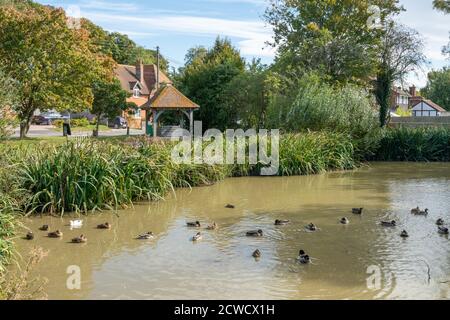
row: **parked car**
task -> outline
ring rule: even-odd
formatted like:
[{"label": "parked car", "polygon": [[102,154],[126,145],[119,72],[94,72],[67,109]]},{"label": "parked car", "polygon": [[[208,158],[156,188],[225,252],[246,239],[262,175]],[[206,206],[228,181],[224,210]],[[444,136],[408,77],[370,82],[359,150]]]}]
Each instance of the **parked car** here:
[{"label": "parked car", "polygon": [[112,127],[116,129],[121,129],[127,128],[127,120],[124,118],[119,116],[113,119],[113,120],[109,122],[109,127]]},{"label": "parked car", "polygon": [[51,125],[51,119],[45,117],[41,115],[37,116],[34,116],[32,119],[32,124],[39,125]]},{"label": "parked car", "polygon": [[64,116],[57,112],[45,112],[41,114],[32,118],[32,122],[33,124],[42,125],[51,125],[53,121],[58,120],[68,120],[69,118],[68,116]]}]

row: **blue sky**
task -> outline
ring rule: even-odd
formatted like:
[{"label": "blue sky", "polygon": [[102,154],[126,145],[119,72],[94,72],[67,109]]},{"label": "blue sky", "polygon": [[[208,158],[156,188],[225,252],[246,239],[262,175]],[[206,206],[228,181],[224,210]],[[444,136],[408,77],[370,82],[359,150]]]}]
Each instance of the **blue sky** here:
[{"label": "blue sky", "polygon": [[[164,56],[169,59],[171,66],[178,67],[183,64],[185,54],[188,49],[197,45],[210,46],[217,35],[228,36],[246,58],[259,57],[266,63],[271,63],[275,51],[264,44],[272,38],[271,28],[265,24],[262,18],[267,2],[263,0],[145,0],[138,1],[130,0],[39,0],[38,2],[57,6],[72,10],[77,5],[82,16],[86,17],[109,31],[117,31],[127,34],[139,44],[147,48],[154,48],[159,45]],[[419,31],[426,42],[426,48],[425,52],[431,64],[416,76],[412,75],[408,81],[422,87],[426,81],[426,72],[432,68],[439,68],[450,63],[440,54],[441,48],[449,41],[450,21],[450,15],[445,15],[432,9],[432,0],[400,0],[407,10],[399,18],[401,22]]]}]

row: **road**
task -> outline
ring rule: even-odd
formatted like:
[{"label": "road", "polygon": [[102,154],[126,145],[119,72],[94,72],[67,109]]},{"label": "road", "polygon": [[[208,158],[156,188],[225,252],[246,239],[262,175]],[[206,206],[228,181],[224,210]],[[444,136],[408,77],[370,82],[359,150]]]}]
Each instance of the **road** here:
[{"label": "road", "polygon": [[[55,126],[37,125],[32,125],[26,137],[32,138],[53,137],[58,137],[62,136],[62,132],[55,131]],[[128,130],[125,129],[112,129],[108,131],[101,131],[98,136],[125,136]],[[87,132],[72,132],[72,136],[92,136],[92,130]],[[130,135],[143,135],[145,132],[142,130],[130,129]],[[19,137],[19,129],[17,128],[14,133],[13,137]]]}]

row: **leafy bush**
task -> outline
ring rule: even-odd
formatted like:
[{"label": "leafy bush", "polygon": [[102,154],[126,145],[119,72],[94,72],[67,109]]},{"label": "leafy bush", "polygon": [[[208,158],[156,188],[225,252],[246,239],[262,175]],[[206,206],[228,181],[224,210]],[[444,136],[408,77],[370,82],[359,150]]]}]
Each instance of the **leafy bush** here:
[{"label": "leafy bush", "polygon": [[74,127],[88,127],[90,124],[89,120],[85,118],[81,118],[79,119],[75,119],[71,120],[71,125]]},{"label": "leafy bush", "polygon": [[57,128],[62,128],[64,123],[64,120],[54,120],[51,122],[53,123],[51,124]]}]

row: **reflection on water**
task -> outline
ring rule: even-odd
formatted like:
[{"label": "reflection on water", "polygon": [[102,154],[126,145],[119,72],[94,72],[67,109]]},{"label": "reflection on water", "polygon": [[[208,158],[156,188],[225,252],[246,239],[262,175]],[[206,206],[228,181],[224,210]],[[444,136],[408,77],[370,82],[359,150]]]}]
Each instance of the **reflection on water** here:
[{"label": "reflection on water", "polygon": [[[35,274],[48,278],[47,293],[53,299],[336,299],[449,298],[450,256],[449,239],[437,233],[436,219],[441,217],[450,222],[450,164],[437,164],[381,163],[352,172],[334,173],[316,176],[280,178],[240,178],[230,179],[211,187],[178,190],[165,201],[137,206],[131,210],[85,217],[82,230],[72,230],[67,226],[70,219],[46,218],[27,219],[24,223],[37,235],[33,242],[17,239],[17,245],[23,256],[34,244],[50,251],[48,257],[35,269]],[[197,231],[185,227],[186,221],[199,220],[205,225],[215,220],[221,228],[215,231],[203,231],[203,240],[197,244],[189,240]],[[81,290],[67,290],[67,266],[76,265],[81,268]],[[381,271],[381,288],[367,288],[368,266],[378,267]],[[52,230],[62,229],[65,237],[59,240],[46,238],[44,233],[37,229],[43,224],[49,224]],[[311,265],[299,265],[295,259],[300,249],[304,249],[314,258]],[[417,205],[431,209],[428,217],[412,216],[408,211]],[[398,228],[385,228],[378,225],[381,219],[396,219],[399,223]],[[70,239],[82,233],[89,237],[86,245],[69,244]],[[247,238],[245,231],[262,228],[266,234],[261,238]],[[136,235],[151,231],[156,235],[155,239],[147,241],[135,240]],[[321,230],[314,233],[305,232],[304,225],[314,222]],[[107,221],[113,224],[112,230],[96,230],[96,225]],[[284,226],[273,226],[276,218],[291,220],[291,224]],[[362,217],[351,214],[351,207],[365,207]],[[262,251],[262,258],[257,261],[250,256],[255,249]],[[350,220],[350,225],[340,225],[339,220],[346,215]],[[409,239],[402,239],[399,235],[404,228],[410,233]],[[237,205],[235,209],[223,208],[228,202]]]}]

